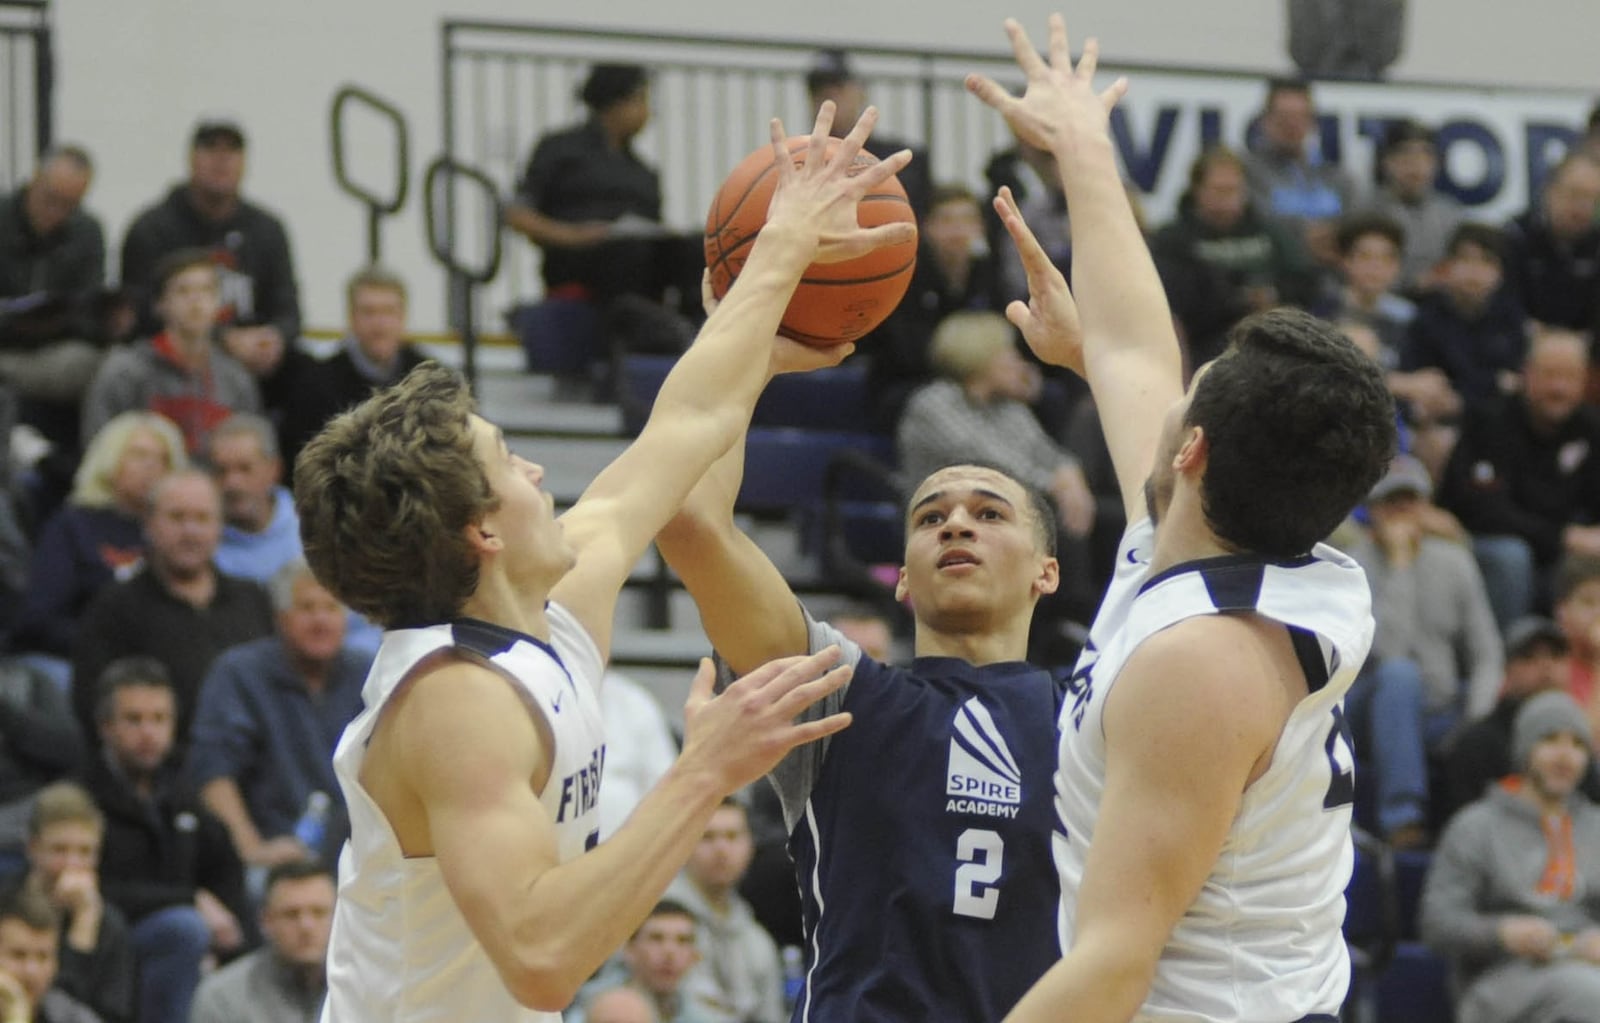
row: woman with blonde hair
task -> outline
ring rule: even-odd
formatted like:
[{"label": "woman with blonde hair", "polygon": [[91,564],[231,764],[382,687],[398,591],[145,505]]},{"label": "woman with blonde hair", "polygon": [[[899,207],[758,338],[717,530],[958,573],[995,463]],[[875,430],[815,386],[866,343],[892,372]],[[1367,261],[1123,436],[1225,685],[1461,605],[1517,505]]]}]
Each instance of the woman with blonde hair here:
[{"label": "woman with blonde hair", "polygon": [[142,521],[151,489],[165,474],[188,465],[182,436],[175,425],[159,414],[141,410],[124,412],[110,419],[89,443],[66,504],[45,522],[35,546],[27,590],[12,644],[18,650],[70,656],[77,637],[79,619],[92,597],[121,571],[139,562],[144,550]]}]

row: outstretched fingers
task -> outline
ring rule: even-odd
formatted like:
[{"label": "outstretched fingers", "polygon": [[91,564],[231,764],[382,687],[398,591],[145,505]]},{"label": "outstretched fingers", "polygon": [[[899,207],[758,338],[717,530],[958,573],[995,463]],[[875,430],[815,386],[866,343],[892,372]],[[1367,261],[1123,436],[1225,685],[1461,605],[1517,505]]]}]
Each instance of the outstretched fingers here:
[{"label": "outstretched fingers", "polygon": [[833,101],[825,100],[819,107],[807,147],[805,165],[808,170],[822,165],[826,162],[827,146],[831,134],[836,108]]},{"label": "outstretched fingers", "polygon": [[861,113],[852,129],[844,137],[832,158],[832,163],[849,168],[864,145],[871,132],[875,127],[879,118],[879,109],[870,105]]},{"label": "outstretched fingers", "polygon": [[1108,116],[1128,91],[1129,83],[1127,77],[1119,77],[1105,90],[1099,96]]},{"label": "outstretched fingers", "polygon": [[1035,291],[1037,284],[1044,283],[1036,276],[1055,268],[1046,252],[1022,217],[1009,187],[1003,185],[993,202],[994,209],[1017,248],[1020,259],[1027,276],[1030,291]]},{"label": "outstretched fingers", "polygon": [[774,701],[774,709],[785,718],[796,717],[807,708],[846,685],[853,674],[853,666],[841,664],[819,677],[814,677],[810,680],[796,683]]},{"label": "outstretched fingers", "polygon": [[1006,88],[991,78],[975,73],[969,73],[963,78],[966,90],[984,103],[1004,116],[1011,106],[1019,102]]},{"label": "outstretched fingers", "polygon": [[1060,71],[1072,71],[1072,66],[1069,41],[1064,17],[1059,13],[1052,13],[1048,20],[1048,43],[1051,67]]},{"label": "outstretched fingers", "polygon": [[1085,42],[1082,54],[1075,70],[1079,78],[1087,82],[1092,80],[1098,65],[1099,49],[1098,39],[1090,37]]},{"label": "outstretched fingers", "polygon": [[787,145],[787,138],[781,119],[774,116],[769,122],[769,134],[778,184],[777,188],[781,188],[795,177],[794,161]]},{"label": "outstretched fingers", "polygon": [[[1015,58],[1020,69],[1030,77],[1046,72],[1047,68],[1022,26],[1017,20],[1008,17],[1004,23],[1004,28],[1012,44]],[[1065,31],[1063,23],[1062,29],[1063,35]]]}]

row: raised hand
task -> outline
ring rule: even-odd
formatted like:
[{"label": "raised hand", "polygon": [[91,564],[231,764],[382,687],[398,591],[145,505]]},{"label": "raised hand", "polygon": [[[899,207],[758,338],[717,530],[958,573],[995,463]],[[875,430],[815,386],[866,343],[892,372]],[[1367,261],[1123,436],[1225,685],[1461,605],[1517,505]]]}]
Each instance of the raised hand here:
[{"label": "raised hand", "polygon": [[[804,344],[779,335],[773,337],[768,377],[786,373],[806,372],[836,366],[855,351],[855,344],[851,342],[822,346]],[[701,284],[702,305],[708,318],[714,313],[720,303],[713,293],[709,271],[704,271]]]},{"label": "raised hand", "polygon": [[1077,306],[1067,282],[1024,221],[1010,189],[1003,186],[994,202],[994,208],[1014,242],[1026,275],[1029,297],[1028,302],[1012,301],[1005,311],[1007,319],[1020,330],[1031,350],[1044,362],[1071,369],[1081,376],[1085,375],[1082,345],[1083,337]]},{"label": "raised hand", "polygon": [[771,120],[771,140],[778,179],[763,232],[790,232],[813,240],[812,262],[838,262],[853,258],[879,247],[913,241],[916,227],[908,223],[893,223],[870,228],[859,227],[856,208],[860,198],[908,164],[912,153],[906,149],[867,167],[855,167],[855,160],[879,115],[875,107],[868,107],[845,138],[830,146],[835,104],[826,100],[819,110],[807,147],[799,159],[789,151],[781,119]]},{"label": "raised hand", "polygon": [[1094,139],[1108,140],[1108,116],[1127,89],[1126,79],[1120,78],[1102,92],[1095,93],[1092,80],[1098,63],[1098,42],[1090,37],[1075,68],[1072,62],[1065,23],[1060,14],[1049,16],[1049,62],[1041,58],[1018,21],[1007,19],[1004,24],[1019,67],[1026,75],[1027,83],[1023,97],[1015,97],[991,78],[970,73],[964,82],[970,92],[1002,115],[1018,139],[1061,156],[1083,143]]},{"label": "raised hand", "polygon": [[846,684],[853,668],[839,664],[839,648],[831,646],[815,654],[771,661],[728,686],[721,694],[713,695],[714,671],[710,661],[703,659],[685,706],[685,746],[678,763],[695,765],[714,772],[725,791],[734,791],[769,772],[790,749],[847,728],[852,716],[840,712],[817,720],[796,723],[795,718],[814,703]]}]

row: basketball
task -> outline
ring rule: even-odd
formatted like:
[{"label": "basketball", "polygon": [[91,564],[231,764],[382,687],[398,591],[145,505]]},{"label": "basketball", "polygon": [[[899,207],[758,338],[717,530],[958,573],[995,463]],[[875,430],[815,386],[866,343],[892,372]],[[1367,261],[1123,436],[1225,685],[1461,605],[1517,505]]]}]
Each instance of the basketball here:
[{"label": "basketball", "polygon": [[[814,263],[807,268],[784,314],[778,333],[795,340],[820,347],[855,341],[883,322],[901,301],[911,281],[916,259],[917,245],[915,238],[905,243],[881,247],[856,258],[836,263]],[[705,232],[705,254],[714,297],[722,298],[740,273],[765,219],[779,177],[774,172],[772,147],[767,144],[743,159],[724,181],[711,205]],[[858,223],[865,228],[901,221],[915,224],[915,215],[898,180],[890,176],[858,203]],[[810,141],[808,136],[794,136],[786,140],[786,146],[799,164]],[[879,161],[863,149],[853,160],[852,174]],[[841,141],[830,138],[828,151],[831,156]]]}]

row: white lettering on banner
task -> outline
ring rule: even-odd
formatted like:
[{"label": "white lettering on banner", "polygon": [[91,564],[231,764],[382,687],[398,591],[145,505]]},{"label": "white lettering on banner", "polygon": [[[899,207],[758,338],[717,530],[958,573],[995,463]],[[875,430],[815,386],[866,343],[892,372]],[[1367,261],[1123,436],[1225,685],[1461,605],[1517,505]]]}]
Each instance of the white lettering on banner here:
[{"label": "white lettering on banner", "polygon": [[[1585,94],[1548,90],[1483,90],[1464,87],[1329,82],[1313,84],[1313,95],[1320,122],[1312,144],[1318,158],[1342,165],[1363,194],[1371,191],[1377,149],[1388,122],[1410,117],[1438,131],[1441,156],[1441,188],[1463,201],[1473,218],[1496,223],[1527,208],[1531,182],[1537,184],[1582,130],[1593,98]],[[1260,112],[1267,92],[1264,80],[1256,76],[1206,75],[1129,70],[1131,88],[1114,115],[1113,132],[1128,177],[1146,196],[1147,214],[1157,225],[1171,216],[1186,185],[1190,164],[1206,145],[1222,142],[1241,149],[1247,128]],[[1123,71],[1102,68],[1106,83]]]}]

